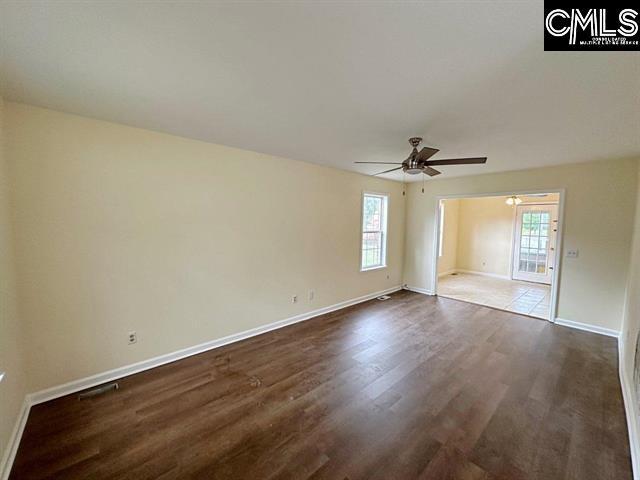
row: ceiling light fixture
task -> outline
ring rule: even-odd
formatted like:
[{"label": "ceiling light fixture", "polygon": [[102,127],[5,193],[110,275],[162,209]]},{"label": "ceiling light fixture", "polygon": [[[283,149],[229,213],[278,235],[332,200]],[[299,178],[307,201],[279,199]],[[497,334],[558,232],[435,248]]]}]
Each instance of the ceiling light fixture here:
[{"label": "ceiling light fixture", "polygon": [[508,197],[507,198],[505,203],[511,206],[516,205],[520,205],[518,204],[522,203],[522,199],[515,195]]}]

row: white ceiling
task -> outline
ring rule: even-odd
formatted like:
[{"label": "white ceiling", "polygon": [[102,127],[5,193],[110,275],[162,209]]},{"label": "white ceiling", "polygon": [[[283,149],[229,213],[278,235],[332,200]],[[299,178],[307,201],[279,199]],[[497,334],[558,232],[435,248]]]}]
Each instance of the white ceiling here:
[{"label": "white ceiling", "polygon": [[[483,173],[618,157],[640,156],[640,53],[543,52],[543,1],[467,2],[202,2],[198,3],[23,1],[0,0],[0,92],[7,99],[164,132],[365,173],[383,170],[373,166],[355,166],[353,161],[401,161],[411,152],[406,138],[417,135],[442,151],[435,157],[489,156],[486,166],[441,167],[444,176]],[[400,181],[401,173],[387,176]]]}]

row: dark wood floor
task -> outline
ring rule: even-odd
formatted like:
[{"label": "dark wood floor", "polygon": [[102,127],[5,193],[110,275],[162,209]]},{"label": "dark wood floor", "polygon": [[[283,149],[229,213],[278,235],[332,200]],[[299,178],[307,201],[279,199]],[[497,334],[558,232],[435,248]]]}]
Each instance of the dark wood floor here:
[{"label": "dark wood floor", "polygon": [[120,380],[120,390],[84,401],[71,396],[33,407],[10,478],[162,479],[183,478],[220,479],[475,479],[631,480],[629,449],[617,369],[616,342],[611,338],[551,325],[543,321],[457,301],[400,291],[387,301],[371,301]]}]

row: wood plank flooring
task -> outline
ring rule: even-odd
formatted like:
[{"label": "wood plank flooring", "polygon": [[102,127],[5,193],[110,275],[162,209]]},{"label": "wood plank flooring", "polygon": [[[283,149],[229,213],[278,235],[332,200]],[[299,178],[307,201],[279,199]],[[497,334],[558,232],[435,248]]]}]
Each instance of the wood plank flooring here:
[{"label": "wood plank flooring", "polygon": [[120,390],[82,401],[72,395],[33,407],[12,472],[11,479],[363,479],[512,480],[530,479],[631,480],[628,440],[618,375],[616,341],[610,338],[553,325],[547,322],[458,301],[401,291],[385,302],[374,300],[119,380]]}]

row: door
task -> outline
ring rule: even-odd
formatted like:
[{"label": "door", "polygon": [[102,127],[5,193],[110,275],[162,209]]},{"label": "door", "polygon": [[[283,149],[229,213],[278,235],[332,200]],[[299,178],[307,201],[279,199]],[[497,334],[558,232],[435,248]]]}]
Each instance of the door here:
[{"label": "door", "polygon": [[551,284],[554,266],[558,219],[558,207],[556,203],[547,205],[520,205],[516,207],[516,224],[512,279]]}]

